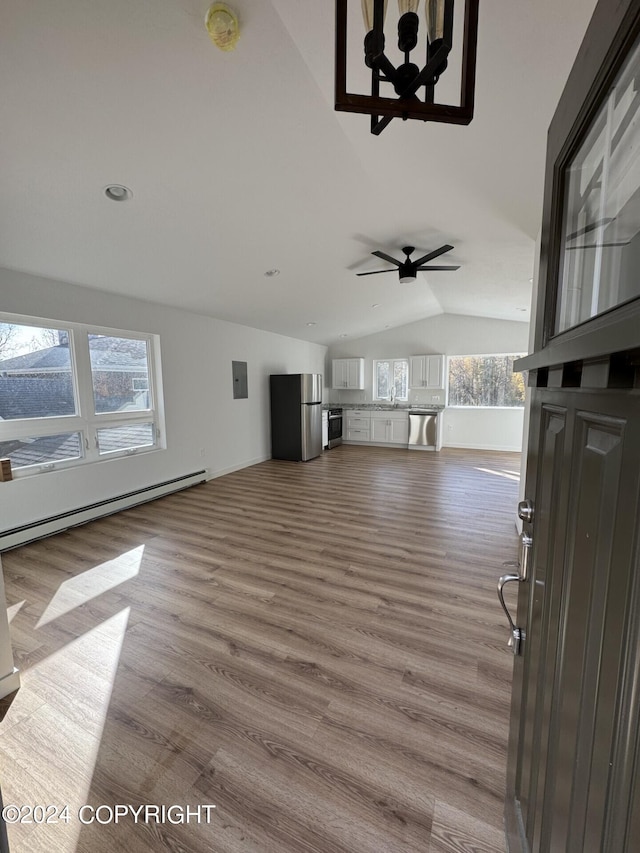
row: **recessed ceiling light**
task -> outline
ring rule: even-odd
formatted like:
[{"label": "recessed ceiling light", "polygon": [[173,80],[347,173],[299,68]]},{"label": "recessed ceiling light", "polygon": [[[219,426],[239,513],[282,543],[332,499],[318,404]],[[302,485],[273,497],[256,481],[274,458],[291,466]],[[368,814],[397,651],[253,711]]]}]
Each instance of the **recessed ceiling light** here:
[{"label": "recessed ceiling light", "polygon": [[372,309],[375,309],[381,306],[381,303],[375,303],[371,305]]},{"label": "recessed ceiling light", "polygon": [[338,336],[341,338],[345,338],[349,335],[343,333]]},{"label": "recessed ceiling light", "polygon": [[315,323],[317,322],[308,322],[305,324],[309,327],[312,327],[318,324]]},{"label": "recessed ceiling light", "polygon": [[131,199],[133,195],[132,191],[124,185],[115,184],[107,186],[104,190],[105,195],[111,200],[116,201],[126,201]]},{"label": "recessed ceiling light", "polygon": [[280,274],[280,270],[275,268],[265,271],[264,275],[267,277],[272,277],[276,276]]}]

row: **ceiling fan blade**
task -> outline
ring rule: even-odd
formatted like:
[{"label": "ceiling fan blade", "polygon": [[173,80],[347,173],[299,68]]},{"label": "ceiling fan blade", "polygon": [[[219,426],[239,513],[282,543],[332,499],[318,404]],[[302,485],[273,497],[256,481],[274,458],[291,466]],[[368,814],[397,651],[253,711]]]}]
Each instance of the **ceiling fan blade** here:
[{"label": "ceiling fan blade", "polygon": [[376,270],[378,271],[365,272],[361,273],[357,273],[358,276],[362,276],[376,274],[384,273],[395,272],[395,270]]},{"label": "ceiling fan blade", "polygon": [[416,268],[417,271],[448,271],[459,270],[460,266],[451,265],[443,266],[439,266],[429,266],[428,267],[422,266]]},{"label": "ceiling fan blade", "polygon": [[435,250],[412,262],[418,266],[429,261],[455,248],[451,245],[446,244]]},{"label": "ceiling fan blade", "polygon": [[372,254],[397,266],[401,266],[401,261],[400,261],[381,251],[373,251]]}]

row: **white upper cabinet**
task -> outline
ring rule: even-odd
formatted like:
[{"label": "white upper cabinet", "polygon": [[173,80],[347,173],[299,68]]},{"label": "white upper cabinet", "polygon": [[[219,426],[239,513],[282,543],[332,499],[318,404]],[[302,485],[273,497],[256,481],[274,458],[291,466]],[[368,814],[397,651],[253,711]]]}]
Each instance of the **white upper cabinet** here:
[{"label": "white upper cabinet", "polygon": [[416,388],[439,389],[444,387],[444,355],[421,355],[421,356],[410,356],[410,369],[409,384],[412,389]]},{"label": "white upper cabinet", "polygon": [[364,358],[346,358],[332,360],[332,387],[335,389],[364,390]]}]

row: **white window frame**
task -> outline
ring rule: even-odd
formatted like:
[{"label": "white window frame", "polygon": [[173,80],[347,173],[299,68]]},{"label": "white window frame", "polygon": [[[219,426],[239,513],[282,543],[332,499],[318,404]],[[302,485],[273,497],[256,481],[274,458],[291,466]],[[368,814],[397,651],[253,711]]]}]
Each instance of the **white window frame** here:
[{"label": "white window frame", "polygon": [[463,354],[448,355],[446,359],[446,394],[447,408],[461,410],[471,410],[476,411],[480,410],[501,411],[499,410],[510,411],[519,410],[523,409],[525,404],[513,406],[464,405],[454,404],[450,403],[450,364],[452,359],[461,358],[475,358],[479,359],[488,358],[502,358],[509,357],[514,359],[523,357],[523,353],[504,352],[502,353],[491,353],[471,354],[467,353]]},{"label": "white window frame", "polygon": [[[80,458],[50,461],[12,469],[14,479],[41,473],[166,449],[164,437],[164,413],[160,369],[160,343],[157,335],[42,318],[28,317],[1,313],[0,322],[37,328],[49,328],[69,332],[70,362],[77,414],[48,417],[0,420],[0,441],[29,438],[37,438],[51,435],[76,432],[80,434]],[[89,344],[89,335],[99,335],[144,341],[147,349],[147,365],[149,381],[148,398],[150,408],[117,412],[96,413]],[[98,429],[120,426],[127,426],[152,422],[155,444],[99,453]]]},{"label": "white window frame", "polygon": [[[373,361],[373,400],[381,400],[388,401],[395,400],[403,402],[408,401],[409,390],[409,359],[406,357],[384,358],[377,357]],[[407,396],[403,397],[377,397],[377,375],[378,371],[377,367],[380,362],[389,362],[391,366],[391,373],[393,377],[396,362],[402,362],[406,365],[407,375]]]}]

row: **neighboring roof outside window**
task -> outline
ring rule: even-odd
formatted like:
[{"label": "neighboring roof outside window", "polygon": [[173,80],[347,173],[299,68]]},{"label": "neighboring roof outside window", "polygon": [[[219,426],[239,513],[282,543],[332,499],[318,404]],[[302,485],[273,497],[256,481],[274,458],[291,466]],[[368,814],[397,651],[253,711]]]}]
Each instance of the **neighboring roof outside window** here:
[{"label": "neighboring roof outside window", "polygon": [[0,375],[0,419],[4,420],[26,418],[56,417],[75,414],[74,396],[70,371],[66,375],[48,376],[46,380],[30,377],[20,376],[4,377]]},{"label": "neighboring roof outside window", "polygon": [[[128,371],[140,371],[142,362],[146,362],[147,350],[145,341],[127,340],[124,346],[117,350],[113,348],[113,339],[102,339],[98,337],[89,336],[91,347],[91,363],[93,369]],[[0,361],[0,373],[16,373],[70,370],[70,360],[69,347],[65,345],[57,345]]]},{"label": "neighboring roof outside window", "polygon": [[0,361],[0,375],[4,373],[33,372],[70,370],[70,355],[68,346],[54,346],[6,359]]}]

